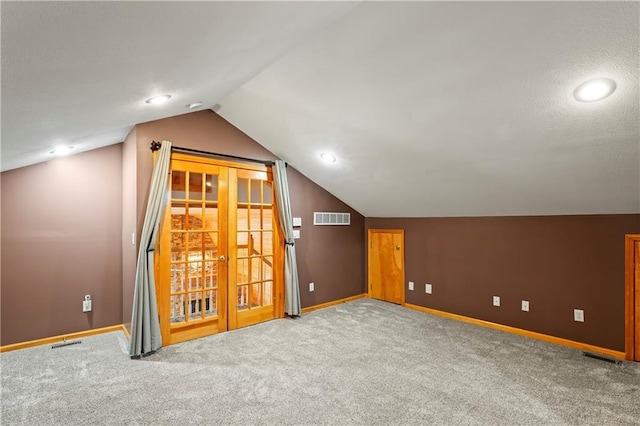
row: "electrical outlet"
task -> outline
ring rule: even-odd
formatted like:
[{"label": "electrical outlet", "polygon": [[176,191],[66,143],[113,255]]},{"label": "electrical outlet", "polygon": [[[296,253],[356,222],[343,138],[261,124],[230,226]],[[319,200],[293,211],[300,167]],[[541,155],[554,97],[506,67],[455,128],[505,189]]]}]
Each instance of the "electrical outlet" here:
[{"label": "electrical outlet", "polygon": [[428,294],[432,294],[432,285],[428,283],[426,284],[425,285],[425,293]]},{"label": "electrical outlet", "polygon": [[414,282],[409,281],[408,286],[409,290],[412,291],[414,290]]},{"label": "electrical outlet", "polygon": [[584,322],[584,310],[578,309],[574,309],[574,321],[579,322]]},{"label": "electrical outlet", "polygon": [[523,300],[521,302],[521,307],[522,311],[529,311],[529,301]]},{"label": "electrical outlet", "polygon": [[314,284],[315,283],[311,282],[309,284],[309,291],[312,292],[314,291]]},{"label": "electrical outlet", "polygon": [[498,296],[493,296],[493,306],[499,307],[500,305],[500,297]]},{"label": "electrical outlet", "polygon": [[300,239],[300,230],[298,229],[294,229],[293,232],[293,238],[296,239]]}]

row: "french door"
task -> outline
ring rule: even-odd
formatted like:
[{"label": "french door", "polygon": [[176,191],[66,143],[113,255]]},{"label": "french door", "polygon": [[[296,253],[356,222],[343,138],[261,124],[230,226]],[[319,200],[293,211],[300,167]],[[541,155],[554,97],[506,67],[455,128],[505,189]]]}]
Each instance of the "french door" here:
[{"label": "french door", "polygon": [[283,308],[280,267],[282,258],[270,170],[263,166],[246,166],[172,153],[169,199],[162,227],[157,268],[157,297],[163,343],[168,345],[281,317]]}]

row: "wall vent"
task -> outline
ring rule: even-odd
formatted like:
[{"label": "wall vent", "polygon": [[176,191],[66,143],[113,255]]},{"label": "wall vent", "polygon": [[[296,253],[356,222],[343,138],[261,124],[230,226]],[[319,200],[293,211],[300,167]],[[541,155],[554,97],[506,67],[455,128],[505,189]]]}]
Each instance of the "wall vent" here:
[{"label": "wall vent", "polygon": [[611,363],[618,365],[622,364],[622,361],[616,359],[612,359],[604,356],[587,352],[583,352],[583,356],[591,358]]},{"label": "wall vent", "polygon": [[350,225],[350,213],[323,212],[314,212],[314,225]]}]

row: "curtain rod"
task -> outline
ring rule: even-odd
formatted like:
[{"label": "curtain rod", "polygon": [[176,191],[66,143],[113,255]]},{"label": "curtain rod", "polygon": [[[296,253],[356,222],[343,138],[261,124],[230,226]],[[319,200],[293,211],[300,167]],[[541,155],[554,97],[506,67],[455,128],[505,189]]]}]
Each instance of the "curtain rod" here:
[{"label": "curtain rod", "polygon": [[[172,151],[180,151],[194,153],[199,154],[205,156],[228,158],[243,161],[263,164],[267,166],[272,166],[276,163],[271,160],[262,160],[244,157],[206,151],[182,147],[171,146]],[[153,141],[150,148],[152,152],[159,150],[162,144],[161,142]]]}]

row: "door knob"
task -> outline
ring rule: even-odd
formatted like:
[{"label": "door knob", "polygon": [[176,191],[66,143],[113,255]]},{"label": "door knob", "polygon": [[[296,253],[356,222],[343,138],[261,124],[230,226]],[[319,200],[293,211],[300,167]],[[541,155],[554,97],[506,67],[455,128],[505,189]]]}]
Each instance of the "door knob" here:
[{"label": "door knob", "polygon": [[226,257],[223,255],[222,254],[219,258],[220,261],[226,261]]},{"label": "door knob", "polygon": [[395,248],[396,250],[400,250],[400,246],[398,245],[396,245]]}]

